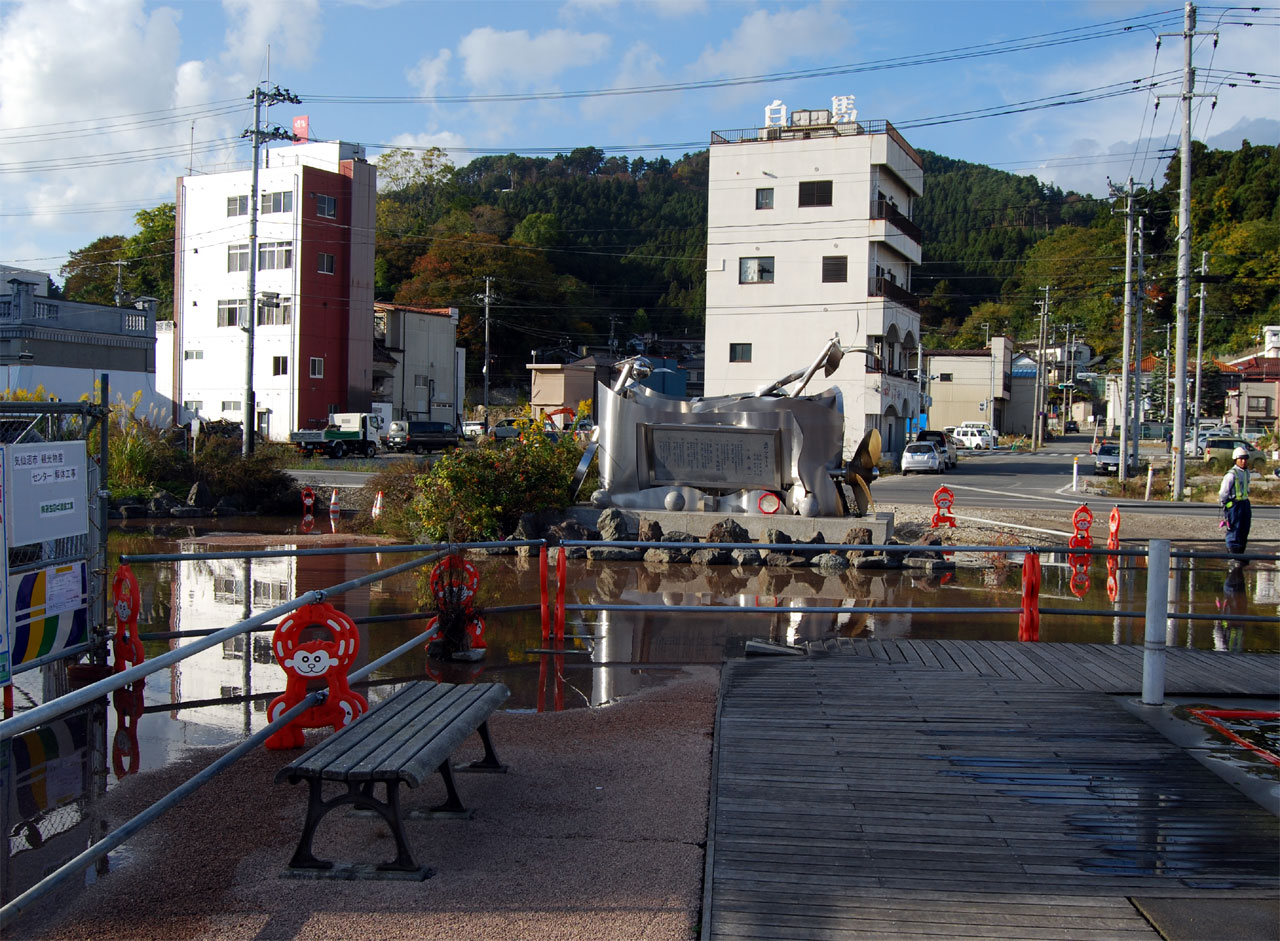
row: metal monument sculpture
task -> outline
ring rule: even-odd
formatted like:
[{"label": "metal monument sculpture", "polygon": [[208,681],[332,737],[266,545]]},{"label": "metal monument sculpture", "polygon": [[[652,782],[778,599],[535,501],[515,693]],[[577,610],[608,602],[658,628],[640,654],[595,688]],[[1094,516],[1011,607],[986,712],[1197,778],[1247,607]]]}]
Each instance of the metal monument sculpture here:
[{"label": "metal monument sculpture", "polygon": [[880,457],[880,432],[870,429],[848,465],[843,460],[844,422],[842,393],[835,387],[813,395],[801,394],[820,368],[828,378],[840,364],[843,353],[837,335],[827,342],[818,358],[806,369],[797,370],[752,393],[688,399],[658,393],[639,384],[652,370],[642,356],[626,361],[614,388],[598,386],[599,435],[584,455],[577,479],[580,484],[593,455],[598,458],[601,488],[592,495],[593,505],[628,509],[677,510],[771,515],[777,513],[813,517],[865,515],[872,503],[868,487]]}]

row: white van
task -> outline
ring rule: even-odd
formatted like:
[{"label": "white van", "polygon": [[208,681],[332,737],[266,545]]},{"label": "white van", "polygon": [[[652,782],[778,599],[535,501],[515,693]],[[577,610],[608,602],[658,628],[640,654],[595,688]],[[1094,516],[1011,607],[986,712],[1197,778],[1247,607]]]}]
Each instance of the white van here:
[{"label": "white van", "polygon": [[974,450],[983,450],[995,448],[995,440],[989,432],[981,428],[960,426],[956,431],[955,437],[961,447]]},{"label": "white van", "polygon": [[963,421],[959,427],[962,429],[967,428],[972,428],[986,432],[990,437],[995,437],[994,430],[988,421]]}]

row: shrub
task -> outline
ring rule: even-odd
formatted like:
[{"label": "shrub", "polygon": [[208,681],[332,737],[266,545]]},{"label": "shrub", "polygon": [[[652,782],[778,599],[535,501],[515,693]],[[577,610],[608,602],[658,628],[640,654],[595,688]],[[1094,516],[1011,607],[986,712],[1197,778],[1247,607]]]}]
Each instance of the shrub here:
[{"label": "shrub", "polygon": [[200,438],[194,461],[196,477],[207,485],[216,499],[235,498],[243,508],[269,512],[291,511],[297,508],[292,493],[295,487],[292,477],[280,468],[288,450],[285,446],[259,443],[248,459],[241,454],[242,442],[231,438],[211,436]]},{"label": "shrub", "polygon": [[467,542],[501,539],[513,533],[523,513],[565,507],[569,504],[572,476],[582,453],[577,443],[566,437],[556,441],[537,434],[499,446],[483,444],[473,449],[457,449],[442,456],[427,472],[416,478],[420,498],[413,505],[429,540]]}]

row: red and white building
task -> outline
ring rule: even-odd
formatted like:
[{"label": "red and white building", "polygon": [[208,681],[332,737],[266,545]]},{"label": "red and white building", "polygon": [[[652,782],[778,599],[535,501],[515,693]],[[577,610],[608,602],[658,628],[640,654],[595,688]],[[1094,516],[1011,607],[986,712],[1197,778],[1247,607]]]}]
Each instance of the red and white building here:
[{"label": "red and white building", "polygon": [[292,430],[323,427],[332,412],[369,411],[373,386],[373,307],[376,168],[365,160],[363,146],[345,142],[316,142],[265,150],[256,193],[251,193],[252,169],[186,176],[178,180],[175,257],[174,358],[176,420],[183,423],[191,418],[243,420],[246,385],[250,258],[250,200],[258,207],[253,370],[257,429],[271,440],[286,440]]}]

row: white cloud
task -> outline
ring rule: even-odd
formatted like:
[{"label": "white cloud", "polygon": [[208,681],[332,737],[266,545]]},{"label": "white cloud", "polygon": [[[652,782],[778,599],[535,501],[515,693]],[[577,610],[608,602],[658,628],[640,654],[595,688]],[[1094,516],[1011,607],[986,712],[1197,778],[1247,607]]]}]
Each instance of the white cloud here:
[{"label": "white cloud", "polygon": [[406,71],[406,78],[414,88],[417,94],[426,97],[435,96],[448,75],[448,67],[454,55],[447,49],[442,49],[433,57],[423,58],[412,68]]},{"label": "white cloud", "polygon": [[747,72],[754,74],[776,70],[797,58],[809,58],[839,50],[849,43],[853,30],[833,5],[787,8],[775,13],[757,9],[746,15],[731,35],[716,48],[705,50],[689,71],[700,77],[741,75]]},{"label": "white cloud", "polygon": [[[619,128],[633,129],[646,123],[648,119],[672,108],[679,99],[679,93],[656,94],[620,97],[600,97],[585,99],[582,104],[582,115],[591,120],[609,121]],[[622,88],[664,84],[670,82],[670,74],[663,56],[647,44],[641,42],[633,45],[623,54],[609,88]]]},{"label": "white cloud", "polygon": [[235,64],[250,83],[267,78],[268,54],[272,70],[306,69],[314,58],[322,31],[323,16],[318,0],[223,0],[223,8],[231,25],[226,33],[224,56],[227,61]]},{"label": "white cloud", "polygon": [[500,31],[487,26],[469,32],[458,45],[458,54],[463,63],[463,75],[480,92],[509,91],[523,89],[544,89],[553,84],[557,76],[567,70],[596,63],[604,57],[610,45],[610,37],[601,33],[580,33],[559,29],[550,30],[531,36],[526,30]]},{"label": "white cloud", "polygon": [[[567,0],[560,12],[561,18],[566,20],[589,16],[613,18],[627,10],[628,15],[653,15],[662,19],[678,19],[705,13],[708,8],[707,0],[645,0],[639,3],[626,4],[621,0]],[[628,8],[634,8],[634,12]]]}]

